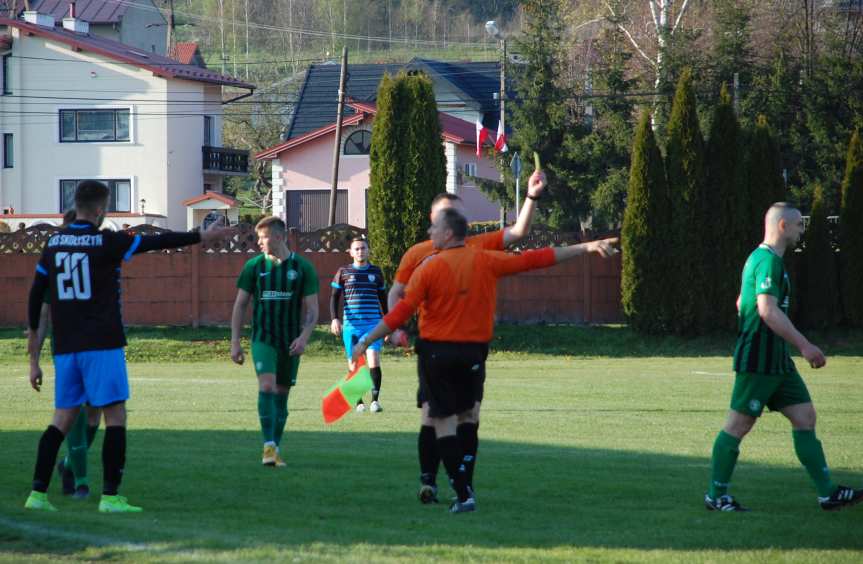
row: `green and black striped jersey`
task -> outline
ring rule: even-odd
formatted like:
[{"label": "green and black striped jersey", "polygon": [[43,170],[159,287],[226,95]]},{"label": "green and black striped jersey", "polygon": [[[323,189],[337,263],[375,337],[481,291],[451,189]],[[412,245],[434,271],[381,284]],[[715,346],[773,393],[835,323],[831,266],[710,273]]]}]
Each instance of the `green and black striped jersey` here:
[{"label": "green and black striped jersey", "polygon": [[278,264],[261,254],[246,263],[237,281],[237,287],[250,293],[253,298],[252,333],[251,339],[284,350],[289,348],[292,341],[298,337],[302,330],[302,303],[304,297],[318,293],[319,285],[317,273],[310,262],[294,252]]},{"label": "green and black striped jersey", "polygon": [[750,254],[743,269],[738,318],[738,334],[734,354],[734,372],[740,372],[766,374],[788,374],[797,371],[790,357],[788,343],[769,328],[760,317],[757,305],[757,297],[760,293],[775,296],[781,309],[787,314],[789,309],[791,293],[790,282],[783,260],[768,246],[763,244]]}]

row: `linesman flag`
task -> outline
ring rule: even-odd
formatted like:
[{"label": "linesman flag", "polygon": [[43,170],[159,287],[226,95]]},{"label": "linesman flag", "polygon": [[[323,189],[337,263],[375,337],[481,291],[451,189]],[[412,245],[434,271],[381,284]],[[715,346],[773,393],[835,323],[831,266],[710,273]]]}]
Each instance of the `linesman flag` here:
[{"label": "linesman flag", "polygon": [[353,408],[362,396],[373,388],[373,384],[369,369],[366,365],[364,356],[356,364],[355,368],[340,380],[324,394],[321,407],[325,423],[330,424],[338,420]]},{"label": "linesman flag", "polygon": [[483,144],[489,136],[489,130],[483,126],[481,120],[478,118],[476,121],[476,156],[479,157],[481,156],[481,148]]}]

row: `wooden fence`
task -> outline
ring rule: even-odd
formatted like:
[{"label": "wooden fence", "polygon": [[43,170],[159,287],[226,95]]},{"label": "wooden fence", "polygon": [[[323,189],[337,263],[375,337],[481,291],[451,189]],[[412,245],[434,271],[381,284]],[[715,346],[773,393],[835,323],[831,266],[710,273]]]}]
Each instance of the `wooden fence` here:
[{"label": "wooden fence", "polygon": [[[244,263],[259,252],[252,227],[244,226],[231,241],[212,247],[195,246],[179,250],[141,254],[124,264],[122,278],[123,318],[128,325],[229,325],[236,288],[236,279]],[[501,280],[498,287],[498,319],[502,321],[529,323],[598,323],[619,322],[623,319],[620,301],[620,255],[606,261],[591,254],[548,269],[526,273]],[[39,255],[44,242],[57,228],[41,226],[0,236],[0,326],[25,326],[28,294]],[[329,322],[330,282],[338,267],[351,262],[346,250],[353,235],[364,231],[349,226],[342,225],[310,233],[291,233],[292,246],[312,262],[319,274],[320,322]],[[521,249],[572,242],[575,238],[539,231],[522,244]],[[145,234],[156,230],[151,227],[136,230]]]}]

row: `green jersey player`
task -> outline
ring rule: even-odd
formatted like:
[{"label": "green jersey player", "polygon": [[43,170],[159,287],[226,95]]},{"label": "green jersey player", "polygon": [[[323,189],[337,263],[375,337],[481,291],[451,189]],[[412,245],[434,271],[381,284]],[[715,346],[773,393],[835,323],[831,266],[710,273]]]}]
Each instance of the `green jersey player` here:
[{"label": "green jersey player", "polygon": [[765,218],[765,237],[763,243],[751,253],[744,266],[738,303],[738,336],[734,353],[735,381],[727,421],[714,442],[711,466],[711,480],[705,503],[707,509],[722,511],[747,511],[727,491],[739,453],[739,446],[743,438],[752,428],[765,407],[783,414],[791,422],[794,447],[797,456],[816,486],[820,506],[825,510],[836,510],[863,500],[863,491],[836,485],[832,482],[821,444],[815,433],[816,412],[806,386],[789,355],[789,345],[795,346],[812,368],[821,368],[827,363],[824,354],[796,329],[787,315],[791,297],[790,281],[782,256],[797,244],[804,230],[801,213],[787,203],[777,203],[770,207]]},{"label": "green jersey player", "polygon": [[244,363],[244,354],[239,340],[248,303],[253,301],[251,351],[259,385],[258,410],[264,443],[262,464],[268,466],[286,466],[280,455],[279,446],[288,415],[287,401],[290,389],[296,382],[300,356],[304,351],[318,318],[318,277],[311,263],[288,248],[286,224],[278,217],[267,217],[255,226],[262,253],[246,263],[237,282],[238,290],[232,316],[231,359],[238,364]]}]

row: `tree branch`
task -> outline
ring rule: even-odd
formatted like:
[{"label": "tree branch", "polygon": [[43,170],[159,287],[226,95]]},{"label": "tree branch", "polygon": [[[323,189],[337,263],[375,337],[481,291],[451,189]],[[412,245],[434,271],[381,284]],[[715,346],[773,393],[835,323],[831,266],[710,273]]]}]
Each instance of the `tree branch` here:
[{"label": "tree branch", "polygon": [[617,26],[625,35],[629,40],[637,52],[655,68],[657,66],[657,62],[650,58],[640,47],[629,32],[623,25],[618,23]]},{"label": "tree branch", "polygon": [[679,12],[674,25],[671,31],[672,35],[677,28],[686,10],[688,4],[688,0],[684,0],[684,1]]},{"label": "tree branch", "polygon": [[650,9],[653,21],[657,35],[660,33],[659,24],[655,9],[655,4],[653,0],[649,0],[648,4],[649,4]]}]

